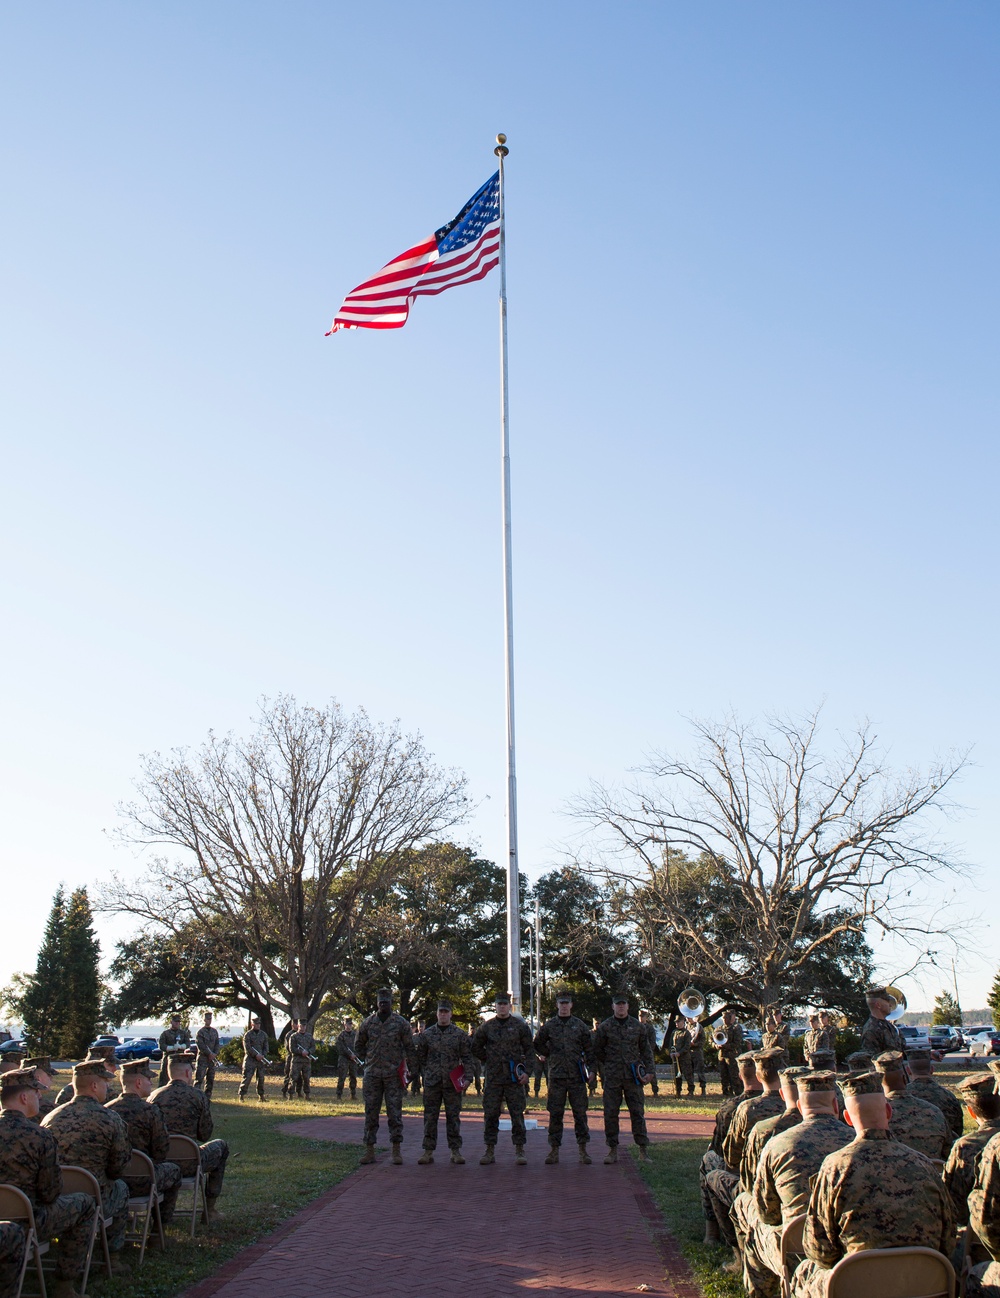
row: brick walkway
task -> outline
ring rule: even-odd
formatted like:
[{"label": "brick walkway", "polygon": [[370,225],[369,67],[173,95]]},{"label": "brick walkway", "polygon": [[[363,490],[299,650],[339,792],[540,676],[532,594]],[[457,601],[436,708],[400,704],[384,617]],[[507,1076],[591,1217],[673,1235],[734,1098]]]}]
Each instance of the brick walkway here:
[{"label": "brick walkway", "polygon": [[[701,1298],[674,1241],[664,1232],[654,1203],[627,1153],[617,1166],[603,1166],[603,1143],[592,1144],[593,1166],[579,1166],[573,1139],[563,1145],[564,1161],[554,1168],[542,1164],[548,1146],[544,1128],[528,1132],[528,1167],[515,1167],[508,1132],[502,1132],[495,1166],[479,1167],[481,1115],[463,1115],[466,1166],[451,1166],[441,1140],[433,1166],[419,1167],[419,1119],[405,1118],[404,1167],[393,1167],[383,1154],[376,1166],[361,1168],[263,1240],[187,1292],[186,1298],[257,1298],[280,1290],[291,1298],[514,1298],[528,1290],[558,1298],[600,1298],[645,1292],[676,1298]],[[360,1142],[361,1118],[312,1118],[285,1125],[288,1131],[315,1139]],[[654,1140],[703,1134],[708,1119],[657,1119]]]}]

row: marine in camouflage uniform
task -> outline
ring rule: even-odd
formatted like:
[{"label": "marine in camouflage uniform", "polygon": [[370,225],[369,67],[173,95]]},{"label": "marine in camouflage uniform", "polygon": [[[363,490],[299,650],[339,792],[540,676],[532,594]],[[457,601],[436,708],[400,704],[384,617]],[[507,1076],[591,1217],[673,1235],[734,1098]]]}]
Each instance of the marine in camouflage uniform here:
[{"label": "marine in camouflage uniform", "polygon": [[349,1081],[350,1099],[356,1099],[358,1059],[356,1053],[356,1043],[357,1033],[350,1018],[345,1018],[343,1029],[338,1035],[335,1043],[337,1052],[338,1070],[337,1099],[342,1099],[345,1083]]},{"label": "marine in camouflage uniform", "polygon": [[727,1037],[725,1044],[717,1048],[721,1083],[723,1096],[739,1096],[742,1088],[739,1072],[738,1059],[744,1052],[744,1036],[742,1028],[738,1023],[735,1011],[726,1011],[723,1016],[723,1027]]},{"label": "marine in camouflage uniform", "polygon": [[789,1049],[790,1029],[787,1023],[783,1022],[781,1008],[775,1008],[765,1018],[764,1029],[762,1033],[762,1049],[772,1049],[776,1048],[781,1051],[780,1068],[788,1067],[790,1060]]},{"label": "marine in camouflage uniform", "polygon": [[[169,1136],[162,1112],[157,1105],[148,1102],[154,1076],[150,1059],[146,1058],[121,1065],[123,1095],[104,1106],[117,1114],[126,1125],[132,1150],[145,1154],[153,1162],[156,1190],[164,1196],[160,1211],[162,1223],[167,1226],[174,1217],[182,1176],[180,1166],[168,1160]],[[131,1197],[149,1194],[149,1178],[124,1175]]]},{"label": "marine in camouflage uniform", "polygon": [[633,1140],[639,1149],[641,1158],[647,1161],[649,1140],[645,1123],[643,1087],[636,1074],[640,1065],[650,1072],[654,1066],[648,1040],[638,1019],[628,1014],[628,1000],[623,994],[613,997],[613,1014],[600,1023],[594,1036],[594,1053],[602,1072],[604,1126],[608,1152],[605,1163],[616,1163],[619,1140],[619,1114],[623,1102],[628,1106]]},{"label": "marine in camouflage uniform", "polygon": [[382,1105],[384,1100],[392,1150],[392,1162],[399,1165],[402,1161],[400,1147],[403,1137],[402,1108],[404,1084],[399,1071],[404,1062],[411,1073],[416,1065],[416,1056],[410,1024],[403,1016],[392,1011],[392,998],[390,990],[382,987],[377,994],[377,1011],[361,1022],[356,1039],[357,1054],[366,1061],[362,1085],[365,1109],[364,1142],[367,1147],[361,1163],[375,1162],[375,1148]]},{"label": "marine in camouflage uniform", "polygon": [[197,1059],[195,1084],[198,1089],[204,1089],[204,1093],[209,1100],[213,1094],[216,1071],[217,1056],[220,1050],[220,1037],[218,1031],[212,1025],[212,1015],[206,1012],[203,1025],[196,1034]]},{"label": "marine in camouflage uniform", "polygon": [[73,1281],[83,1270],[96,1208],[94,1197],[84,1193],[63,1194],[58,1145],[54,1136],[34,1120],[43,1084],[36,1078],[34,1069],[8,1071],[4,1076],[0,1122],[0,1183],[13,1185],[24,1193],[32,1205],[39,1240],[45,1244],[55,1237],[59,1239],[54,1298],[63,1298],[73,1293]]},{"label": "marine in camouflage uniform", "polygon": [[480,1161],[483,1166],[495,1162],[494,1152],[498,1137],[501,1108],[505,1103],[511,1120],[511,1132],[517,1164],[525,1164],[524,1148],[526,1137],[524,1119],[526,1082],[530,1076],[534,1061],[531,1032],[524,1020],[510,1013],[511,1000],[509,994],[501,993],[495,999],[496,1015],[478,1027],[472,1039],[472,1053],[486,1065],[483,1101],[485,1151]]},{"label": "marine in camouflage uniform", "polygon": [[[589,1164],[591,1160],[587,1152],[589,1140],[588,1107],[588,1082],[596,1066],[593,1035],[585,1022],[571,1013],[573,1001],[570,992],[559,992],[556,997],[557,1015],[543,1023],[533,1041],[535,1053],[548,1062],[548,1090],[547,1109],[549,1116],[548,1140],[550,1148],[546,1163],[557,1164],[563,1133],[565,1109],[568,1100],[573,1113],[575,1134],[581,1163]],[[643,1037],[648,1046],[649,1034],[642,1025]]]},{"label": "marine in camouflage uniform", "polygon": [[938,1107],[942,1111],[954,1140],[960,1138],[964,1132],[964,1112],[961,1102],[952,1092],[934,1080],[931,1050],[912,1046],[907,1051],[907,1063],[910,1073],[908,1089],[915,1096]]},{"label": "marine in camouflage uniform", "polygon": [[699,1181],[703,1212],[706,1222],[705,1243],[718,1243],[719,1233],[711,1195],[706,1185],[709,1173],[725,1169],[725,1161],[722,1154],[723,1144],[736,1111],[742,1103],[761,1094],[763,1089],[757,1078],[752,1052],[743,1052],[737,1061],[743,1089],[737,1094],[725,1099],[716,1114],[714,1132],[708,1148],[701,1161],[699,1172]]},{"label": "marine in camouflage uniform", "polygon": [[951,1196],[956,1223],[964,1227],[969,1221],[968,1199],[975,1183],[977,1161],[981,1153],[993,1138],[1000,1133],[1000,1097],[995,1090],[993,1074],[979,1072],[965,1077],[958,1085],[958,1090],[973,1113],[977,1124],[976,1130],[956,1141],[951,1150],[943,1174],[943,1180]]},{"label": "marine in camouflage uniform", "polygon": [[704,1051],[706,1039],[704,1024],[697,1020],[691,1020],[688,1026],[691,1048],[691,1066],[694,1079],[699,1083],[701,1096],[706,1094],[705,1058]]},{"label": "marine in camouflage uniform", "polygon": [[775,1135],[762,1149],[752,1188],[752,1212],[747,1214],[749,1227],[743,1242],[744,1283],[751,1298],[775,1298],[780,1289],[781,1264],[780,1243],[782,1227],[807,1210],[810,1192],[810,1180],[818,1171],[827,1155],[849,1144],[854,1132],[833,1111],[837,1098],[833,1071],[801,1074],[796,1083],[805,1113],[801,1122]]},{"label": "marine in camouflage uniform", "polygon": [[290,1070],[290,1080],[291,1090],[294,1095],[310,1099],[310,1088],[312,1060],[311,1056],[315,1050],[315,1038],[308,1030],[306,1021],[299,1020],[298,1030],[290,1034],[288,1040],[288,1053],[291,1061]]},{"label": "marine in camouflage uniform", "polygon": [[269,1047],[268,1034],[261,1029],[259,1017],[253,1016],[251,1020],[251,1026],[243,1036],[244,1055],[241,1080],[238,1092],[238,1100],[243,1101],[249,1088],[251,1079],[255,1079],[257,1095],[261,1102],[265,1102],[264,1082],[267,1054]]},{"label": "marine in camouflage uniform", "polygon": [[[168,1133],[189,1137],[199,1143],[199,1162],[206,1181],[205,1193],[210,1221],[219,1216],[215,1205],[222,1192],[229,1147],[225,1140],[212,1137],[214,1126],[211,1106],[206,1096],[192,1085],[192,1070],[195,1059],[193,1052],[176,1055],[171,1061],[169,1083],[152,1092],[148,1102],[160,1109]],[[193,1159],[178,1161],[182,1176],[193,1176],[196,1170]]]},{"label": "marine in camouflage uniform", "polygon": [[[18,1290],[25,1259],[26,1233],[23,1227],[15,1221],[0,1221],[0,1298],[11,1298]],[[63,1290],[67,1295],[72,1292],[72,1280],[69,1280],[69,1290]],[[54,1297],[58,1298],[58,1284]]]},{"label": "marine in camouflage uniform", "polygon": [[27,1052],[21,1048],[17,1048],[3,1053],[0,1057],[0,1076],[12,1071],[20,1071],[24,1065]]},{"label": "marine in camouflage uniform", "polygon": [[[437,1021],[418,1035],[414,1043],[423,1085],[423,1154],[418,1162],[425,1165],[433,1162],[433,1152],[436,1148],[441,1106],[445,1109],[446,1135],[452,1163],[461,1164],[465,1161],[461,1153],[462,1140],[460,1122],[464,1088],[472,1078],[472,1063],[471,1042],[468,1034],[451,1021],[452,1003],[442,998],[437,1004]],[[463,1070],[462,1089],[456,1089],[450,1074],[459,1067]]]},{"label": "marine in camouflage uniform", "polygon": [[547,1081],[548,1074],[547,1065],[547,1061],[541,1058],[536,1058],[532,1071],[532,1077],[533,1095],[536,1099],[540,1095],[541,1083],[543,1079]]},{"label": "marine in camouflage uniform", "polygon": [[650,1080],[651,1089],[654,1096],[659,1094],[658,1081],[655,1066],[656,1055],[659,1048],[655,1026],[648,1011],[640,1010],[639,1017],[645,1031],[650,1051],[654,1061],[654,1066]]},{"label": "marine in camouflage uniform", "polygon": [[[975,1265],[969,1278],[966,1292],[969,1298],[998,1298],[1000,1294],[1000,1135],[996,1135],[986,1144],[978,1160],[976,1180],[969,1198],[969,1218],[972,1229],[991,1259]],[[989,1066],[995,1075],[997,1092],[1000,1095],[1000,1060],[990,1059]]]},{"label": "marine in camouflage uniform", "polygon": [[113,1219],[108,1231],[108,1244],[111,1251],[120,1251],[124,1244],[128,1217],[128,1188],[121,1176],[131,1157],[131,1147],[126,1126],[120,1117],[105,1107],[108,1075],[104,1062],[80,1063],[74,1066],[74,1099],[47,1114],[40,1127],[55,1136],[61,1163],[81,1167],[94,1174],[100,1188],[104,1215]]},{"label": "marine in camouflage uniform", "polygon": [[866,1000],[869,1010],[869,1017],[862,1027],[860,1035],[860,1051],[867,1053],[873,1059],[880,1054],[891,1051],[899,1051],[905,1054],[905,1041],[894,1024],[884,1016],[893,1010],[895,1001],[888,994],[884,988],[870,988],[866,993]]},{"label": "marine in camouflage uniform", "polygon": [[171,1025],[161,1033],[158,1039],[158,1044],[162,1054],[159,1073],[159,1085],[163,1086],[167,1082],[168,1068],[168,1053],[179,1048],[188,1048],[191,1043],[191,1035],[189,1030],[181,1025],[181,1015],[171,1015]]},{"label": "marine in camouflage uniform", "polygon": [[[115,1070],[117,1066],[114,1054],[114,1046],[106,1046],[90,1049],[82,1062],[89,1064],[97,1062],[103,1063],[111,1078],[108,1082],[108,1100],[115,1098],[120,1094],[120,1090],[115,1079]],[[52,1103],[44,1106],[46,1113],[57,1107],[70,1102],[73,1098],[74,1090],[72,1080],[60,1089]]]},{"label": "marine in camouflage uniform", "polygon": [[676,1097],[681,1095],[682,1081],[686,1082],[689,1096],[694,1095],[694,1081],[691,1048],[691,1039],[686,1022],[675,1027],[670,1038],[670,1053],[674,1071],[674,1084]]},{"label": "marine in camouflage uniform", "polygon": [[814,1181],[803,1234],[806,1259],[796,1268],[792,1291],[794,1298],[825,1298],[829,1270],[845,1255],[862,1250],[914,1246],[932,1247],[950,1257],[956,1240],[949,1197],[936,1170],[926,1159],[890,1136],[884,1107],[873,1101],[882,1099],[880,1077],[874,1073],[848,1075],[842,1083],[857,1133],[852,1143],[827,1155]]},{"label": "marine in camouflage uniform", "polygon": [[874,1062],[883,1082],[883,1088],[892,1108],[889,1130],[892,1137],[932,1159],[946,1159],[952,1145],[953,1139],[941,1110],[934,1105],[917,1098],[908,1090],[904,1061],[901,1052],[891,1051],[879,1055]]},{"label": "marine in camouflage uniform", "polygon": [[812,1014],[808,1016],[809,1027],[803,1035],[803,1053],[805,1057],[824,1049],[823,1040],[823,1035],[818,1014]]}]

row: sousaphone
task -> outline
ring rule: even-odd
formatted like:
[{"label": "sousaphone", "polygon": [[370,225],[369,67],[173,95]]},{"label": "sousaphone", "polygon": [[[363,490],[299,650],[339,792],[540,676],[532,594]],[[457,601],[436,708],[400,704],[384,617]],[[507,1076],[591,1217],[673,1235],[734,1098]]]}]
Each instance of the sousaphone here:
[{"label": "sousaphone", "polygon": [[679,995],[677,1003],[680,1013],[686,1018],[694,1020],[699,1019],[705,1014],[707,1007],[706,1000],[702,993],[693,987],[688,987]]}]

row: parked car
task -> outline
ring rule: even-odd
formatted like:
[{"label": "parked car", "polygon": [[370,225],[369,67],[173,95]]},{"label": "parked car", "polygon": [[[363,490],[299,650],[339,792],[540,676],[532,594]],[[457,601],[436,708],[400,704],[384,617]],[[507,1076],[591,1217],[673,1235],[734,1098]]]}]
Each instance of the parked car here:
[{"label": "parked car", "polygon": [[89,1046],[90,1050],[112,1046],[116,1047],[121,1044],[120,1038],[116,1035],[112,1034],[101,1034]]},{"label": "parked car", "polygon": [[1000,1055],[1000,1030],[994,1029],[982,1032],[973,1037],[969,1043],[969,1054],[975,1056]]},{"label": "parked car", "polygon": [[959,1049],[962,1044],[960,1037],[956,1035],[955,1031],[949,1027],[938,1027],[930,1029],[929,1039],[932,1050],[938,1050],[948,1053]]},{"label": "parked car", "polygon": [[20,1040],[10,1039],[0,1044],[0,1057],[9,1053],[21,1053],[27,1049],[26,1043]]},{"label": "parked car", "polygon": [[927,1029],[922,1027],[903,1025],[897,1025],[899,1033],[904,1039],[905,1047],[932,1049]]},{"label": "parked car", "polygon": [[156,1061],[162,1059],[162,1051],[159,1046],[156,1038],[132,1038],[115,1047],[115,1060],[120,1062],[149,1057]]}]

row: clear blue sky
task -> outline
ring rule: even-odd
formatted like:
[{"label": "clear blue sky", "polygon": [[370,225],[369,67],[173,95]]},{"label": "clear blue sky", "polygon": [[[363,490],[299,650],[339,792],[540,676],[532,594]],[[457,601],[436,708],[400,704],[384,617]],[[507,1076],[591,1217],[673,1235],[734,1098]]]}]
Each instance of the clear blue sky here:
[{"label": "clear blue sky", "polygon": [[981,871],[965,890],[987,923],[959,981],[964,1000],[981,1005],[997,958],[997,791],[997,167],[999,10],[989,3],[527,4],[465,7],[458,17],[412,6],[237,3],[3,5],[0,15],[2,339],[2,863],[8,907],[0,975],[31,965],[55,882],[97,882],[133,859],[104,838],[146,752],[200,741],[209,729],[245,728],[258,697],[288,690],[304,701],[340,700],[423,732],[440,761],[467,769],[478,808],[469,831],[486,854],[503,858],[503,729],[495,278],[419,303],[401,332],[323,336],[345,291],[451,216],[493,170],[493,134],[509,134],[509,282],[522,857],[530,876],[554,865],[571,830],[563,808],[594,777],[616,779],[654,747],[688,749],[687,716],[805,709],[824,699],[830,732],[870,715],[900,766],[972,744],[976,764],[960,791],[969,811],[948,830]]}]

